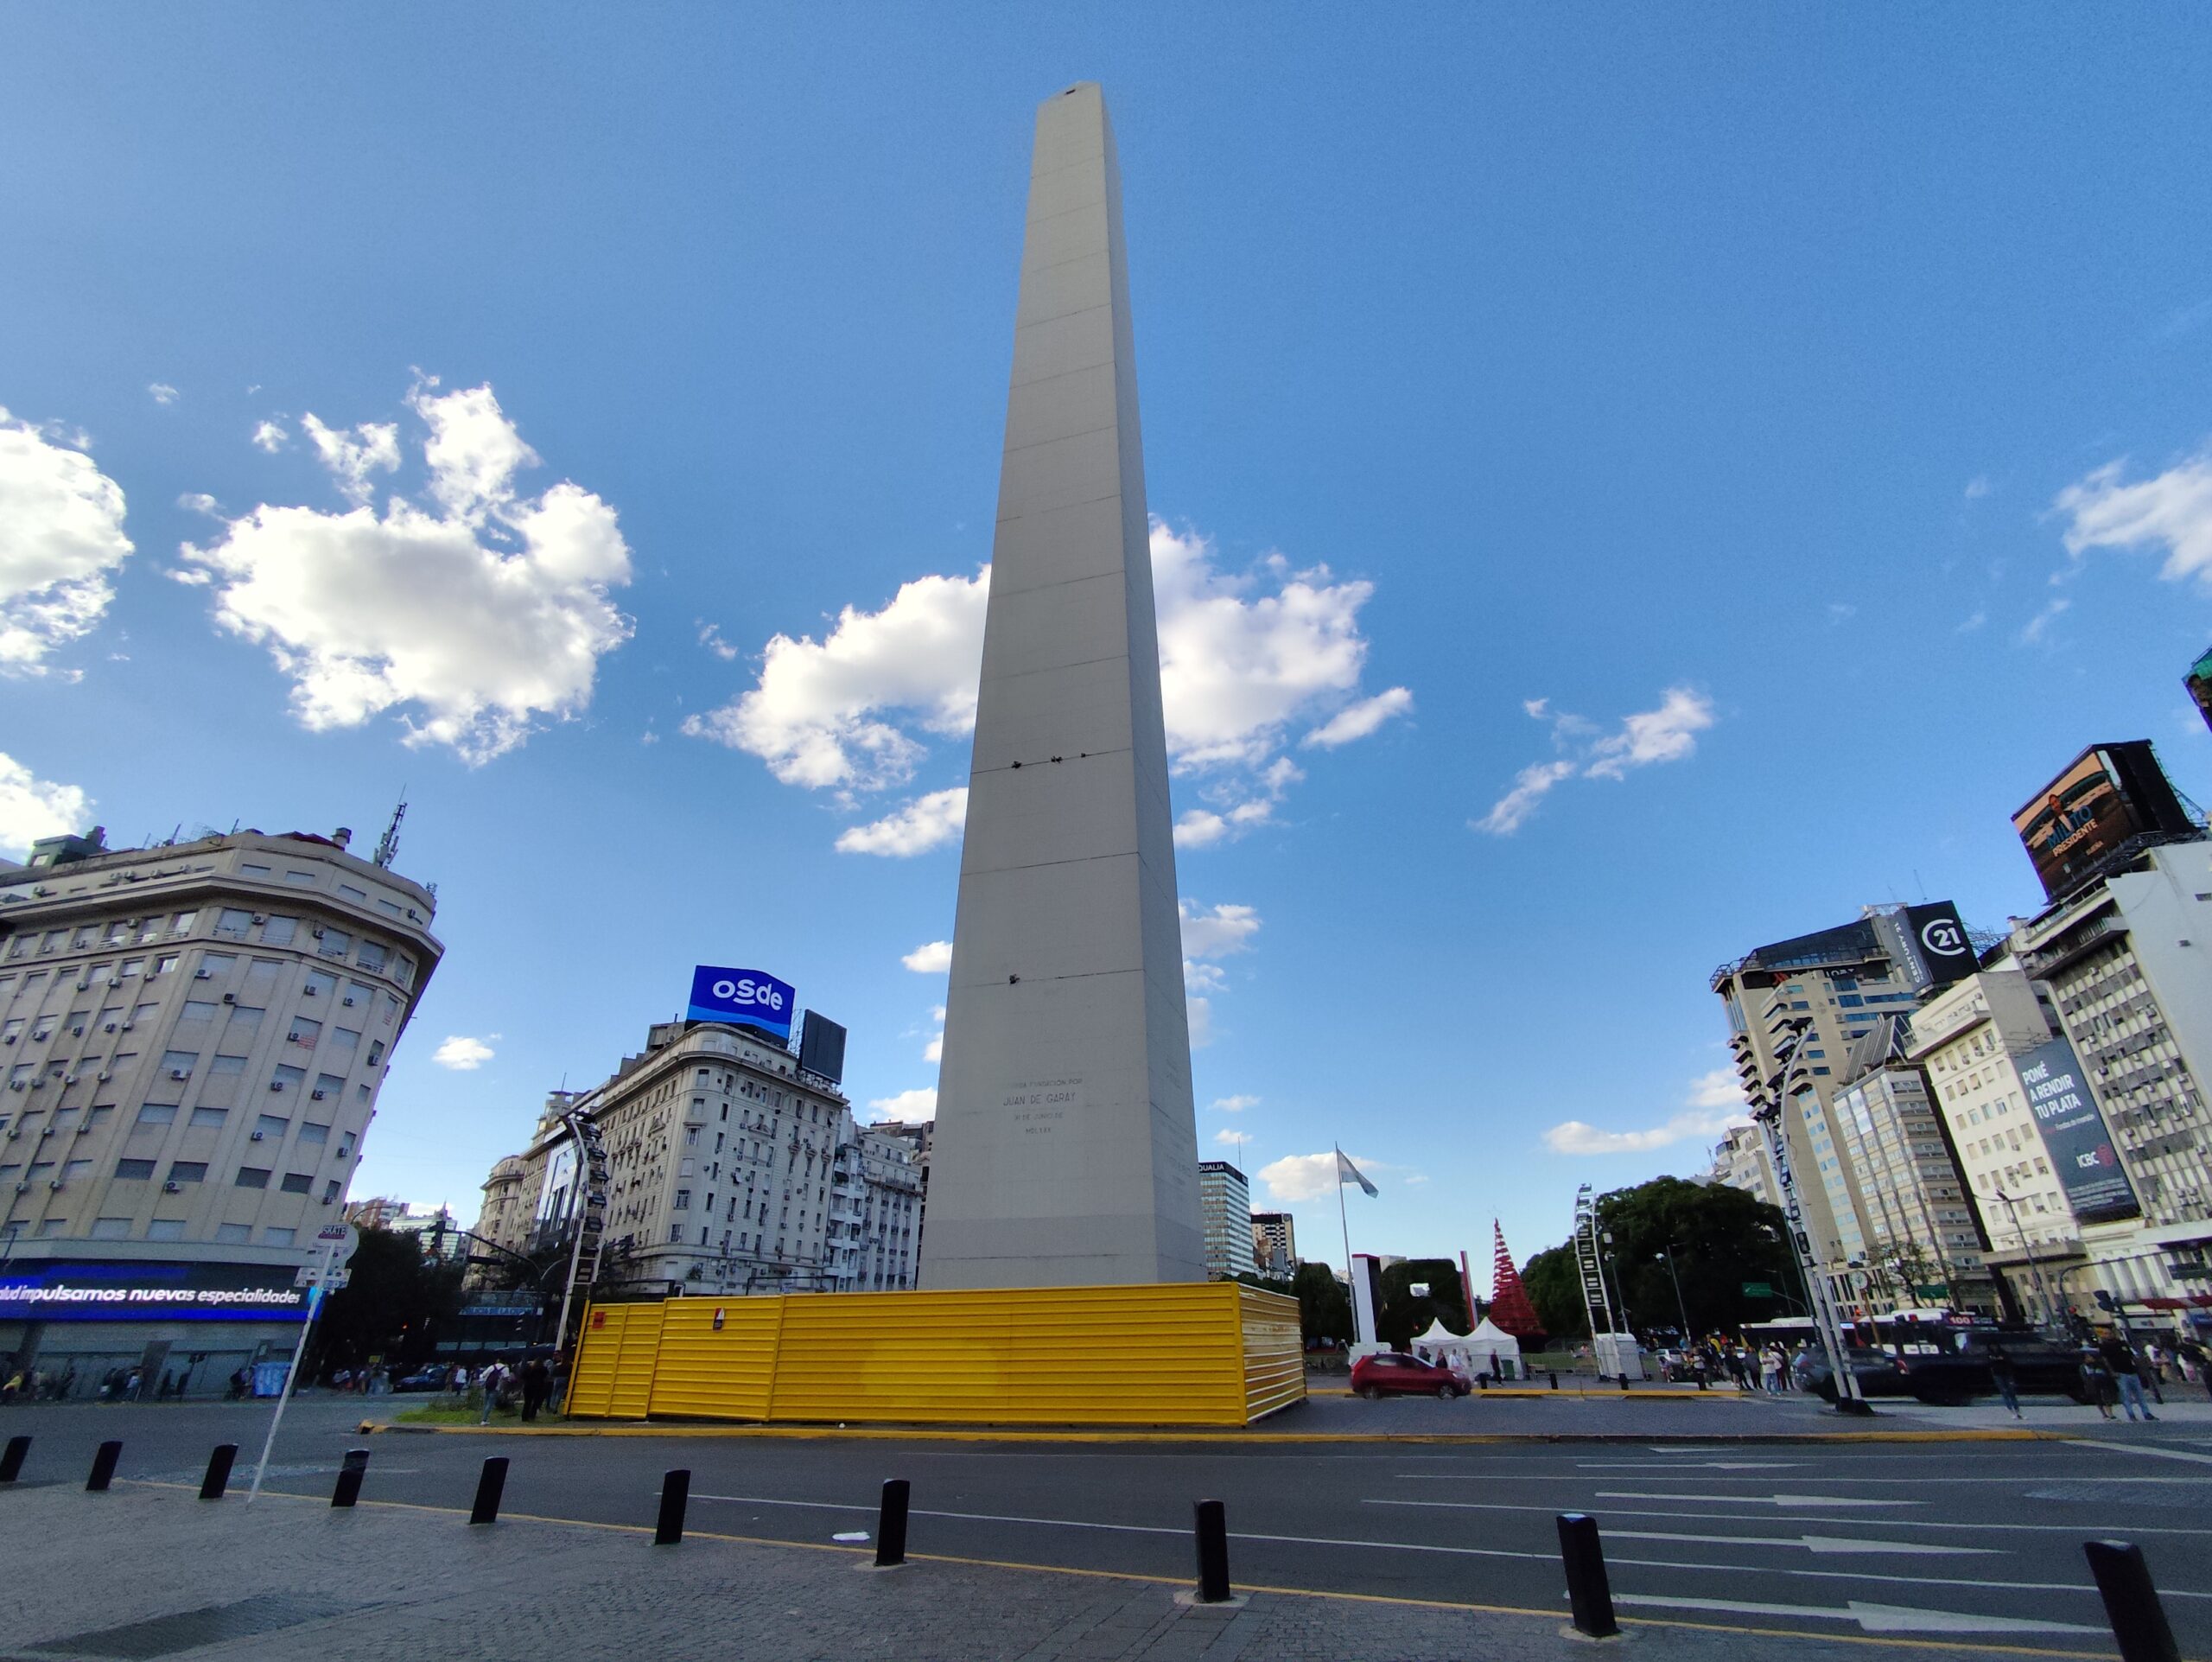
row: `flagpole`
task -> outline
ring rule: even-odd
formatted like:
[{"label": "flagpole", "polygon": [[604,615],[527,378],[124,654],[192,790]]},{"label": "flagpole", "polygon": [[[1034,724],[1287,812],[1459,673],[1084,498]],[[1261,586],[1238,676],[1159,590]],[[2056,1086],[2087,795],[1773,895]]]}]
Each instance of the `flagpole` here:
[{"label": "flagpole", "polygon": [[[1344,1248],[1346,1254],[1346,1283],[1348,1296],[1351,1295],[1353,1281],[1353,1270],[1352,1257],[1349,1243],[1348,1220],[1344,1194],[1344,1182],[1340,1163],[1336,1171],[1336,1184],[1338,1193],[1341,1226],[1343,1230]],[[1333,1145],[1339,1163],[1343,1158],[1340,1146]]]}]

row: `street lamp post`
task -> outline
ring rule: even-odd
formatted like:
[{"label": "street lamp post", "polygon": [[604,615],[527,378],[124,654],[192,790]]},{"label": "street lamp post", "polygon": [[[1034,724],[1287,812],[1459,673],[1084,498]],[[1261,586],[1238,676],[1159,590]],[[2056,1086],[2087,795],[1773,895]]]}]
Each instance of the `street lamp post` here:
[{"label": "street lamp post", "polygon": [[1791,1242],[1815,1315],[1815,1322],[1830,1366],[1838,1412],[1863,1417],[1872,1414],[1848,1365],[1827,1279],[1813,1252],[1788,1155],[1782,1118],[1790,1099],[1789,1088],[1793,1076],[1801,1071],[1801,1051],[1809,1017],[1789,1022],[1789,1034],[1778,1050],[1782,1068],[1772,1079],[1761,1082],[1751,1117],[1763,1128],[1782,1197]]},{"label": "street lamp post", "polygon": [[1669,1243],[1662,1248],[1662,1256],[1669,1269],[1670,1277],[1676,1293],[1682,1332],[1683,1344],[1686,1348],[1694,1342],[1694,1337],[1673,1253],[1672,1244]]},{"label": "street lamp post", "polygon": [[2057,1314],[2027,1234],[2020,1226],[2016,1202],[2000,1187],[1993,1190],[1996,1198],[2006,1207],[2011,1221],[2025,1256],[2031,1276],[2044,1309],[2044,1318],[2047,1321],[2057,1319]]}]

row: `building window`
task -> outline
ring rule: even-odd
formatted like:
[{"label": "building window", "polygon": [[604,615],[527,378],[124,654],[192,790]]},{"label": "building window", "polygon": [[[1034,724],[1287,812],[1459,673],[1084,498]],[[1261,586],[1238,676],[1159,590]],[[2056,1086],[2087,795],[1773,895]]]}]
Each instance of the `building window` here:
[{"label": "building window", "polygon": [[199,1183],[205,1180],[208,1164],[204,1162],[175,1161],[171,1162],[168,1170],[168,1181],[174,1183]]},{"label": "building window", "polygon": [[675,1193],[671,1208],[677,1210],[689,1210],[690,1204],[690,1191],[687,1189],[678,1189]]},{"label": "building window", "polygon": [[312,1173],[289,1173],[283,1177],[280,1185],[280,1192],[304,1195],[311,1193],[313,1183]]},{"label": "building window", "polygon": [[275,1245],[292,1245],[295,1240],[296,1232],[293,1227],[271,1226],[264,1227],[263,1237],[265,1244]]},{"label": "building window", "polygon": [[250,1226],[241,1223],[226,1223],[217,1226],[213,1239],[217,1244],[245,1244],[250,1240],[251,1233]]},{"label": "building window", "polygon": [[149,1159],[126,1159],[118,1160],[115,1175],[118,1181],[149,1181],[154,1174],[155,1162]]},{"label": "building window", "polygon": [[235,1176],[234,1186],[241,1188],[259,1190],[267,1188],[272,1168],[241,1167]]},{"label": "building window", "polygon": [[150,1126],[168,1124],[174,1122],[176,1112],[176,1104],[148,1103],[142,1105],[135,1123],[138,1126]]},{"label": "building window", "polygon": [[92,1239],[123,1239],[129,1236],[130,1219],[124,1217],[104,1217],[94,1219],[88,1235]]},{"label": "building window", "polygon": [[193,1127],[207,1129],[219,1128],[226,1120],[227,1110],[218,1107],[194,1107],[190,1112],[188,1124]]},{"label": "building window", "polygon": [[183,1240],[185,1233],[185,1224],[183,1219],[156,1219],[149,1222],[145,1237],[149,1241],[175,1242]]}]

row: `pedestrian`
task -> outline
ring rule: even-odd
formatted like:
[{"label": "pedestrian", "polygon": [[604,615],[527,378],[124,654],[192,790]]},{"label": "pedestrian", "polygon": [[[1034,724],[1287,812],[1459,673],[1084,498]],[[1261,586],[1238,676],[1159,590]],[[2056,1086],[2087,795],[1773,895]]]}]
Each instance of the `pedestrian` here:
[{"label": "pedestrian", "polygon": [[2165,1404],[2160,1381],[2164,1371],[2155,1360],[2158,1348],[2154,1345],[2147,1347],[2139,1360],[2139,1378],[2143,1386],[2161,1407]]},{"label": "pedestrian", "polygon": [[522,1420],[533,1423],[545,1399],[550,1372],[543,1358],[533,1357],[525,1361],[521,1371]]},{"label": "pedestrian", "polygon": [[2096,1347],[2084,1344],[2079,1354],[2077,1367],[2084,1399],[2096,1406],[2104,1420],[2113,1420],[2117,1391],[2110,1370]]},{"label": "pedestrian", "polygon": [[0,1381],[0,1404],[13,1404],[23,1385],[23,1377],[21,1371],[12,1369],[7,1372],[4,1381]]},{"label": "pedestrian", "polygon": [[2155,1419],[2145,1395],[2138,1359],[2131,1344],[2117,1331],[2099,1344],[2099,1351],[2116,1385],[2118,1397],[2130,1422],[2137,1419],[2139,1408],[2143,1420]]},{"label": "pedestrian", "polygon": [[1994,1344],[1990,1348],[1988,1367],[1993,1383],[2005,1407],[2017,1420],[2024,1418],[2018,1400],[2016,1368],[2013,1360],[2001,1344]]},{"label": "pedestrian", "polygon": [[142,1377],[140,1370],[134,1367],[129,1371],[124,1387],[123,1397],[124,1400],[134,1404],[138,1401],[142,1386]]}]

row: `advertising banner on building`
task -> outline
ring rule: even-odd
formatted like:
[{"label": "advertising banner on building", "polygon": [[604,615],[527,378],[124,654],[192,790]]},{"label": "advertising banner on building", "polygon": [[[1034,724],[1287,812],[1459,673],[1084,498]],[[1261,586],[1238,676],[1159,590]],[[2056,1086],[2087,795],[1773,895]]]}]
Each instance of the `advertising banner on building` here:
[{"label": "advertising banner on building", "polygon": [[35,1261],[14,1264],[0,1274],[0,1321],[298,1321],[305,1313],[309,1296],[289,1268],[175,1263]]},{"label": "advertising banner on building", "polygon": [[2109,1131],[2069,1041],[2058,1037],[2015,1059],[2031,1108],[2069,1203],[2079,1221],[2090,1222],[2138,1215],[2140,1208],[2128,1178],[2122,1168]]},{"label": "advertising banner on building", "polygon": [[1906,927],[1926,972],[1927,985],[1933,988],[1942,988],[1975,972],[1977,958],[1954,903],[1945,901],[1908,906],[1904,913]]},{"label": "advertising banner on building", "polygon": [[754,1027],[788,1042],[796,1007],[795,990],[788,984],[758,971],[702,965],[696,967],[687,1014],[689,1020],[732,1023]]}]

